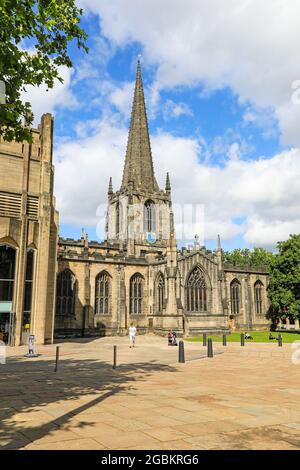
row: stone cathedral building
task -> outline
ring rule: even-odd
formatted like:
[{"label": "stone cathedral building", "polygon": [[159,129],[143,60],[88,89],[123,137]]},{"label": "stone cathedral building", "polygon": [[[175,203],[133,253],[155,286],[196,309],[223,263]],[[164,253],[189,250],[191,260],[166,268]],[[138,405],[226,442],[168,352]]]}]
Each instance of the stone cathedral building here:
[{"label": "stone cathedral building", "polygon": [[54,336],[99,335],[125,334],[132,321],[141,333],[152,331],[163,335],[171,328],[183,335],[194,335],[204,332],[226,332],[232,329],[265,329],[270,325],[266,317],[268,306],[266,291],[268,276],[266,269],[251,269],[223,266],[220,239],[216,255],[195,243],[193,247],[177,250],[170,179],[167,173],[165,188],[161,189],[156,181],[151,152],[140,64],[138,63],[131,119],[121,187],[115,192],[110,178],[108,190],[108,204],[105,239],[101,242],[90,241],[84,232],[79,240],[58,238],[58,216],[53,195],[53,174],[52,160],[53,120],[50,114],[44,115],[38,129],[32,129],[33,144],[0,142],[0,329],[9,331],[11,345],[26,342],[29,333],[36,335],[37,342],[52,342]]}]

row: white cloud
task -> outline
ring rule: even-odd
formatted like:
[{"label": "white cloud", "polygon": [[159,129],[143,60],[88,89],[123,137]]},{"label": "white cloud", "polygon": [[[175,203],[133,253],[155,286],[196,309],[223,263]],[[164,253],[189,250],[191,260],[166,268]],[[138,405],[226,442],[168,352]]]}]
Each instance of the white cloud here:
[{"label": "white cloud", "polygon": [[129,118],[131,112],[134,86],[134,82],[125,82],[119,87],[115,86],[112,92],[108,96],[108,101],[117,108],[118,111],[122,113],[125,117]]},{"label": "white cloud", "polygon": [[163,5],[160,0],[143,1],[137,0],[115,0],[111,3],[104,0],[79,0],[82,6],[99,15],[103,34],[116,46],[123,46],[129,43],[138,42],[142,44],[144,52],[143,57],[146,62],[157,65],[157,87],[164,88],[201,83],[208,90],[230,86],[243,102],[250,101],[253,107],[273,109],[283,135],[283,142],[293,145],[300,145],[300,134],[297,130],[300,114],[300,105],[292,104],[292,83],[300,78],[300,30],[299,26],[300,4],[299,0],[228,0],[224,2],[217,0],[189,0],[185,2],[181,0],[164,0]]},{"label": "white cloud", "polygon": [[63,83],[57,80],[56,80],[53,88],[48,91],[46,85],[42,85],[38,87],[28,86],[26,88],[26,92],[22,92],[21,97],[22,101],[30,101],[34,115],[34,125],[38,124],[43,113],[48,112],[53,114],[58,107],[71,109],[77,106],[77,101],[71,90],[71,69],[63,66],[59,68],[59,75],[63,78]]},{"label": "white cloud", "polygon": [[168,120],[173,118],[177,118],[184,115],[188,116],[192,116],[193,114],[192,110],[191,109],[187,104],[182,102],[176,103],[169,99],[164,103],[163,112],[163,116],[165,120]]},{"label": "white cloud", "polygon": [[[203,204],[205,215],[204,235],[206,239],[215,239],[218,232],[225,240],[241,234],[248,243],[261,246],[269,246],[277,241],[288,237],[291,232],[300,232],[300,188],[298,175],[300,174],[300,150],[296,149],[284,152],[269,159],[260,159],[256,161],[244,161],[239,156],[237,143],[222,168],[209,164],[202,157],[203,148],[200,141],[190,138],[176,137],[167,133],[160,133],[152,137],[152,144],[154,164],[159,185],[164,188],[166,171],[170,172],[174,204]],[[101,121],[94,121],[84,124],[95,133],[90,137],[82,125],[78,140],[61,144],[55,151],[56,177],[56,192],[62,222],[78,225],[96,225],[98,221],[96,214],[98,205],[107,203],[107,188],[109,176],[113,176],[114,191],[120,188],[127,138],[127,129],[107,117]],[[246,218],[242,225],[234,222],[238,218]]]},{"label": "white cloud", "polygon": [[[54,153],[55,173],[55,193],[57,197],[57,205],[60,212],[60,220],[64,223],[74,224],[80,226],[89,225],[96,225],[97,221],[96,213],[98,206],[107,202],[107,192],[109,177],[113,176],[113,185],[120,184],[121,174],[123,166],[123,156],[126,143],[127,130],[112,125],[107,119],[103,121],[86,122],[87,130],[81,125],[78,139],[63,143],[56,148]],[[93,136],[87,135],[92,128],[94,132]]]},{"label": "white cloud", "polygon": [[[143,62],[157,67],[156,77],[148,90],[150,114],[155,114],[160,103],[160,90],[180,86],[201,86],[206,94],[226,86],[230,87],[242,103],[247,105],[243,124],[259,126],[266,137],[275,136],[278,124],[284,144],[300,146],[300,105],[292,102],[293,82],[300,78],[300,31],[298,24],[300,13],[300,3],[295,0],[228,0],[224,3],[217,0],[164,0],[162,9],[160,0],[115,0],[111,3],[104,0],[80,0],[82,6],[99,15],[103,34],[110,42],[111,51],[130,43],[140,42],[143,48]],[[250,244],[269,247],[293,233],[300,232],[300,184],[300,148],[282,152],[268,159],[246,160],[245,156],[251,143],[243,141],[231,128],[222,136],[216,137],[210,145],[202,138],[177,137],[162,131],[152,137],[153,158],[159,184],[163,189],[166,171],[170,172],[174,204],[203,204],[205,212],[205,239],[215,239],[219,232],[224,240],[240,235]],[[127,131],[122,117],[128,118],[131,108],[133,84],[127,81],[118,86],[106,77],[98,83],[98,103],[103,112],[102,121],[96,119],[77,125],[78,139],[60,144],[55,152],[56,168],[56,192],[62,222],[79,225],[92,225],[97,223],[96,211],[99,204],[106,203],[108,177],[113,175],[114,189],[119,189],[126,147]],[[169,101],[163,110],[166,119],[191,112],[185,104]],[[211,154],[222,155],[222,167],[212,164]],[[65,99],[56,95],[51,109]],[[71,90],[67,83],[65,90],[66,96],[73,100],[68,94]],[[44,109],[48,106],[43,101],[40,106]],[[118,112],[112,113],[111,104]],[[82,77],[87,77],[88,67]],[[241,225],[235,220],[244,220]]]},{"label": "white cloud", "polygon": [[88,79],[91,84],[91,79],[97,79],[99,80],[103,72],[102,69],[104,69],[107,64],[112,57],[115,51],[108,42],[104,40],[104,38],[98,36],[90,38],[92,41],[93,46],[89,50],[88,54],[83,54],[80,56],[80,60],[79,64],[75,68],[75,74],[73,81],[73,85],[81,81]]},{"label": "white cloud", "polygon": [[245,236],[245,240],[250,243],[256,246],[261,246],[263,240],[265,246],[269,248],[273,248],[278,241],[283,241],[287,239],[290,234],[299,233],[300,231],[300,217],[296,220],[282,221],[283,220],[265,221],[255,217],[249,218],[247,230]]},{"label": "white cloud", "polygon": [[274,110],[269,109],[261,109],[250,106],[248,106],[243,116],[243,125],[245,126],[253,124],[254,125],[261,129],[262,136],[267,139],[270,138],[275,138],[277,134],[278,130],[277,125],[277,121],[274,116]]}]

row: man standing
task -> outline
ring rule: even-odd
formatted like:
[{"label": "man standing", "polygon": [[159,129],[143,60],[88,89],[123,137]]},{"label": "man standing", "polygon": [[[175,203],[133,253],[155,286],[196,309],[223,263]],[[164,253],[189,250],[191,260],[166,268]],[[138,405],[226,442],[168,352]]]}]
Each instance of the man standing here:
[{"label": "man standing", "polygon": [[137,331],[136,328],[132,322],[131,325],[129,328],[129,332],[130,348],[131,348],[135,346],[136,332]]}]

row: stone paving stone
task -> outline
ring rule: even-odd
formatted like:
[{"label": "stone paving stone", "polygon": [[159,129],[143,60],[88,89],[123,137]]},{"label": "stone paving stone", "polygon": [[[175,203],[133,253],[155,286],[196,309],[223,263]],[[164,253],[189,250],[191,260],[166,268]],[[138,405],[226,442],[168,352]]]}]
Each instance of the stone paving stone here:
[{"label": "stone paving stone", "polygon": [[29,444],[22,449],[26,450],[59,450],[57,451],[66,450],[102,450],[106,449],[104,446],[92,439],[81,438],[81,439],[68,440],[60,442],[48,443],[39,444],[38,441]]},{"label": "stone paving stone", "polygon": [[286,441],[290,445],[299,447],[300,443],[300,437],[298,433],[296,434],[293,430],[286,427],[276,425],[278,426],[265,426],[248,429],[244,431],[238,432],[231,432],[226,434],[234,439],[238,438],[246,444],[251,441],[258,441],[263,444],[264,442],[273,441],[271,442],[282,441]]},{"label": "stone paving stone", "polygon": [[49,416],[46,412],[37,410],[26,411],[26,409],[21,411],[23,413],[19,413],[13,414],[13,421],[19,423],[17,422],[29,421],[40,422],[41,425],[49,422]]},{"label": "stone paving stone", "polygon": [[230,450],[246,450],[247,446],[242,442],[240,442],[237,438],[235,439],[228,435],[219,433],[220,434],[207,434],[209,435],[204,434],[200,437],[192,437],[184,439],[187,443],[192,445],[194,448],[197,447],[200,449],[213,450],[211,449]]},{"label": "stone paving stone", "polygon": [[162,450],[205,450],[205,447],[200,445],[201,444],[194,445],[189,442],[184,441],[186,440],[180,439],[182,440],[173,440],[161,443],[160,448]]},{"label": "stone paving stone", "polygon": [[290,423],[285,423],[285,425],[283,425],[293,429],[298,430],[300,431],[300,422],[296,423],[297,422],[294,422]]},{"label": "stone paving stone", "polygon": [[202,415],[199,416],[193,412],[177,409],[174,407],[162,407],[160,408],[156,408],[153,412],[153,413],[167,417],[171,417],[182,422],[183,423],[196,423],[200,421],[206,421],[210,420]]},{"label": "stone paving stone", "polygon": [[[164,402],[167,406],[171,406],[176,408],[180,410],[195,412],[199,411],[199,405],[193,401],[181,398],[176,398],[178,399],[174,399],[164,400]],[[157,403],[161,403],[158,400]]]},{"label": "stone paving stone", "polygon": [[129,409],[124,407],[124,411],[119,411],[116,413],[113,409],[112,411],[115,416],[118,416],[125,419],[140,419],[144,417],[144,416],[155,415],[157,415],[156,414],[155,410],[148,411],[141,409],[136,410],[134,409]]},{"label": "stone paving stone", "polygon": [[73,433],[77,436],[86,437],[90,437],[95,438],[100,436],[105,435],[109,436],[118,433],[122,434],[119,429],[110,424],[110,425],[103,423],[92,423],[85,424],[77,421],[76,423],[65,423],[64,428]]},{"label": "stone paving stone", "polygon": [[262,440],[256,440],[248,441],[248,442],[247,446],[249,450],[298,450],[300,449],[295,446],[294,446],[285,441],[277,440],[271,440],[266,439]]},{"label": "stone paving stone", "polygon": [[110,449],[118,449],[131,448],[131,446],[142,446],[147,448],[151,448],[151,446],[159,447],[159,440],[147,435],[143,432],[137,432],[133,431],[131,432],[114,432],[106,433],[100,432],[94,439],[98,442]]},{"label": "stone paving stone", "polygon": [[162,428],[151,429],[145,430],[144,433],[157,439],[164,442],[169,441],[182,439],[188,436],[185,432],[183,432],[177,428],[167,427],[160,427]]},{"label": "stone paving stone", "polygon": [[31,429],[26,429],[22,430],[22,434],[28,439],[35,442],[35,443],[40,445],[50,443],[54,443],[74,439],[78,439],[78,435],[74,434],[71,430],[62,430],[56,427],[56,428],[47,429],[46,432],[43,428]]},{"label": "stone paving stone", "polygon": [[203,423],[192,424],[176,427],[185,433],[190,436],[200,436],[204,434],[215,434],[223,432],[227,432],[239,430],[243,429],[242,425],[233,420],[220,420],[216,421],[212,421]]},{"label": "stone paving stone", "polygon": [[[116,417],[115,416],[114,414],[107,412],[97,412],[92,410],[94,409],[90,409],[90,410],[82,412],[78,414],[72,416],[71,420],[75,422],[76,421],[82,421],[94,423],[97,422],[102,423],[105,418],[109,418],[112,416]],[[114,409],[110,410],[113,411],[113,410]]]},{"label": "stone paving stone", "polygon": [[182,421],[180,421],[172,417],[159,415],[155,416],[151,415],[146,415],[136,418],[136,421],[145,423],[152,427],[160,427],[173,426],[182,425]]},{"label": "stone paving stone", "polygon": [[0,430],[0,450],[6,449],[9,450],[13,450],[23,446],[31,442],[30,440],[21,433],[17,431],[15,431],[12,436],[10,433]]},{"label": "stone paving stone", "polygon": [[114,415],[110,416],[112,417],[108,417],[104,418],[102,422],[106,424],[111,425],[115,427],[119,430],[126,431],[132,431],[145,430],[150,429],[150,425],[143,422],[141,422],[135,419],[127,419]]},{"label": "stone paving stone", "polygon": [[[192,343],[186,344],[187,363],[178,366],[176,354],[168,349],[165,340],[154,336],[139,337],[139,347],[133,351],[128,348],[127,338],[103,338],[84,343],[79,340],[61,343],[61,358],[59,372],[53,374],[53,362],[55,355],[55,346],[39,347],[41,355],[36,361],[28,361],[20,355],[21,348],[11,348],[8,363],[3,370],[3,379],[0,383],[0,440],[2,448],[67,449],[107,448],[112,449],[265,449],[300,449],[300,375],[290,359],[291,349],[286,345],[281,349],[270,349],[274,345],[247,343],[244,351],[237,344],[231,344],[212,360],[200,359],[201,345]],[[118,356],[124,365],[111,371],[112,344],[118,344]]]}]

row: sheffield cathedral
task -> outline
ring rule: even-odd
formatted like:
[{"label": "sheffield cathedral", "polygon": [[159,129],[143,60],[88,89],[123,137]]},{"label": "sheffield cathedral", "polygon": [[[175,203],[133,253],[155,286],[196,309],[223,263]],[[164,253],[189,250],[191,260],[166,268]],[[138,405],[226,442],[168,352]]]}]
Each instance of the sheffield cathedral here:
[{"label": "sheffield cathedral", "polygon": [[79,240],[60,238],[58,232],[58,218],[53,191],[54,171],[52,162],[53,146],[53,116],[44,113],[37,129],[31,129],[32,143],[0,142],[0,329],[9,335],[9,345],[27,344],[29,334],[34,334],[37,343],[52,343],[55,337],[98,336],[126,334],[130,324],[134,323],[140,334],[151,332],[164,335],[171,329],[181,336],[193,336],[202,333],[225,333],[235,329],[249,330],[269,328],[270,322],[267,318],[269,304],[267,294],[268,273],[265,267],[249,268],[223,265],[220,237],[216,254],[197,243],[187,248],[177,249],[170,178],[167,173],[165,188],[161,190],[156,179],[153,165],[140,65],[138,61],[131,119],[121,187],[114,191],[112,178],[109,182],[105,234],[103,242],[90,241],[88,235],[83,232]]}]

